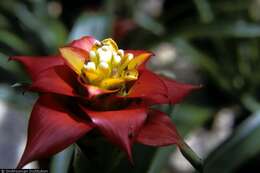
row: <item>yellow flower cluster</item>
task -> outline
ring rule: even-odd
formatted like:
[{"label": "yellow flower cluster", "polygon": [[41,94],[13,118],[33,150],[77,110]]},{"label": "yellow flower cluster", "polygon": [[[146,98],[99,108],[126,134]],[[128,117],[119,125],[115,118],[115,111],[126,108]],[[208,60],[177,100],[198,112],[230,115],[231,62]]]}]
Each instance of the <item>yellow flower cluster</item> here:
[{"label": "yellow flower cluster", "polygon": [[124,83],[128,81],[135,80],[138,78],[138,72],[136,69],[137,64],[133,61],[134,55],[130,53],[125,53],[123,49],[118,49],[117,45],[112,39],[108,38],[100,42],[96,42],[89,53],[89,61],[86,62],[82,70],[85,77],[90,84],[96,85],[102,88],[109,89],[116,89],[121,87]]},{"label": "yellow flower cluster", "polygon": [[150,53],[143,53],[136,56],[131,53],[127,53],[123,50],[119,49],[115,41],[109,38],[102,41],[98,41],[94,44],[89,52],[83,52],[78,50],[73,47],[65,47],[60,49],[61,55],[72,69],[87,83],[105,89],[122,89],[125,85],[126,82],[137,80],[139,75],[137,67],[145,61],[150,57]]}]

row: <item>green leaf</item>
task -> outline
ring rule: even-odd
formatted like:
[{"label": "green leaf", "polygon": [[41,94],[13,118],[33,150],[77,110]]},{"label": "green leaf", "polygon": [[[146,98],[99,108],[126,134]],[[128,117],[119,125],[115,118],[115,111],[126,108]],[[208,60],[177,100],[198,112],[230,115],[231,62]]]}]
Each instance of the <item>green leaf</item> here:
[{"label": "green leaf", "polygon": [[159,149],[157,149],[156,153],[155,153],[148,170],[147,173],[157,173],[162,171],[163,169],[168,163],[169,155],[177,148],[174,146],[170,146],[168,147],[163,147]]},{"label": "green leaf", "polygon": [[197,49],[188,42],[187,39],[182,38],[180,37],[176,37],[178,38],[174,38],[171,40],[173,44],[174,44],[181,55],[182,55],[193,63],[199,66],[203,69],[208,73],[208,75],[212,77],[212,79],[216,80],[216,83],[222,87],[223,88],[228,90],[230,87],[229,81],[225,80],[221,74],[220,65],[209,56],[202,52]]},{"label": "green leaf", "polygon": [[69,37],[69,40],[72,40],[77,39],[83,36],[90,35],[94,36],[96,38],[101,40],[105,38],[106,37],[108,37],[111,25],[111,23],[109,23],[109,17],[104,14],[100,13],[83,13],[76,21],[73,27]]},{"label": "green leaf", "polygon": [[85,173],[86,171],[91,172],[107,172],[112,173],[116,168],[120,162],[120,161],[122,157],[121,153],[118,149],[118,148],[104,140],[103,138],[99,138],[95,137],[94,138],[90,137],[92,135],[90,135],[79,140],[75,148],[73,164],[73,168],[75,172],[76,173]]},{"label": "green leaf", "polygon": [[213,11],[212,11],[210,3],[209,4],[208,0],[193,0],[195,4],[197,7],[200,17],[201,21],[204,23],[208,23],[212,21],[213,21],[214,17]]},{"label": "green leaf", "polygon": [[[245,10],[248,10],[249,5],[253,4],[252,3],[252,1],[239,0],[235,0],[235,1],[236,2],[232,1],[233,0],[229,1],[224,0],[226,1],[211,1],[212,7],[217,11],[229,13],[233,13]],[[235,5],[233,4],[235,3]]]},{"label": "green leaf", "polygon": [[155,149],[157,148],[146,146],[147,145],[136,144],[138,143],[134,144],[132,151],[133,151],[133,155],[134,165],[131,164],[125,155],[124,155],[122,159],[118,165],[116,169],[114,169],[113,173],[122,173],[122,169],[124,173],[147,173],[147,171],[149,167],[149,163],[151,163],[151,160],[155,152]]},{"label": "green leaf", "polygon": [[10,58],[6,55],[0,52],[0,67],[9,72],[12,73],[12,74],[17,76],[22,79],[26,79],[25,75],[24,77],[24,71],[23,73],[19,67],[18,63],[8,61],[8,58]]},{"label": "green leaf", "polygon": [[[22,28],[26,34],[27,34],[31,37],[30,41],[35,37],[34,41],[38,43],[40,45],[42,45],[46,52],[51,53],[55,52],[57,48],[57,47],[64,43],[65,39],[66,39],[67,35],[65,28],[62,23],[54,18],[51,17],[47,14],[43,16],[38,15],[33,13],[28,6],[24,3],[16,1],[6,1],[2,3],[0,7],[7,13],[13,17],[17,18],[17,19],[13,25],[17,25],[18,22],[18,27],[22,26]],[[42,6],[42,8],[46,8],[48,7]],[[28,38],[25,39],[29,40]]]},{"label": "green leaf", "polygon": [[0,14],[0,28],[6,28],[10,26],[10,24],[8,20],[4,15]]},{"label": "green leaf", "polygon": [[209,155],[205,162],[205,172],[216,173],[228,173],[233,172],[241,166],[241,165],[260,153],[260,139],[259,141],[260,133],[260,110],[251,116],[245,121],[237,128],[232,136],[223,144],[213,152]]},{"label": "green leaf", "polygon": [[0,30],[0,41],[3,45],[4,44],[14,50],[20,53],[26,53],[31,52],[31,47],[18,36],[17,35],[6,30]]},{"label": "green leaf", "polygon": [[178,130],[181,134],[183,136],[187,135],[189,132],[201,126],[211,118],[214,111],[213,109],[208,107],[198,106],[186,104],[181,104],[177,106],[176,105],[174,111],[170,114],[173,120],[173,121],[176,125]]},{"label": "green leaf", "polygon": [[70,164],[73,154],[74,149],[74,145],[71,145],[71,146],[57,154],[53,156],[52,161],[51,160],[50,172],[57,173],[69,173],[69,168]]},{"label": "green leaf", "polygon": [[158,35],[162,35],[165,31],[165,30],[162,24],[161,24],[153,18],[152,17],[148,15],[143,12],[137,11],[134,16],[134,19],[138,25],[147,30],[153,33],[154,34]]},{"label": "green leaf", "polygon": [[8,106],[13,106],[19,109],[23,109],[27,113],[23,115],[30,115],[31,108],[33,104],[34,104],[36,100],[37,94],[22,94],[22,92],[16,92],[18,91],[13,89],[15,88],[10,87],[10,85],[1,83],[3,84],[0,84],[0,99],[2,100],[6,100],[4,101],[10,105]]},{"label": "green leaf", "polygon": [[[27,29],[36,34],[41,40],[45,45],[48,51],[50,52],[54,52],[60,42],[56,40],[60,38],[65,34],[65,31],[62,29],[61,24],[56,24],[56,26],[55,28],[54,22],[51,21],[51,19],[46,19],[47,22],[45,22],[36,16],[31,12],[30,12],[26,6],[19,4],[17,4],[15,9],[15,13],[17,17],[21,22],[21,23],[27,27]],[[54,32],[53,28],[54,29],[57,29],[58,27],[58,32]]]},{"label": "green leaf", "polygon": [[234,37],[235,38],[251,38],[260,37],[260,25],[256,23],[251,23],[244,20],[234,20],[230,21],[227,20],[223,21],[214,21],[214,23],[208,24],[201,24],[187,23],[187,22],[181,27],[174,27],[176,31],[174,35],[176,36],[180,36],[182,37],[191,39],[192,38],[206,37],[217,38],[221,37],[226,38]]},{"label": "green leaf", "polygon": [[254,112],[258,111],[260,107],[260,103],[258,102],[257,101],[255,97],[249,94],[246,94],[241,97],[241,101],[246,108],[252,112]]}]

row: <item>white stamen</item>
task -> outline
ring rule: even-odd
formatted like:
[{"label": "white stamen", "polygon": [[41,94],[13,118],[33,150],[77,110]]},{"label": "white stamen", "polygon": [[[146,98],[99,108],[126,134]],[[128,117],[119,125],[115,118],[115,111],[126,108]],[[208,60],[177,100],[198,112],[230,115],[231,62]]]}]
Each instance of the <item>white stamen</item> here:
[{"label": "white stamen", "polygon": [[131,53],[128,53],[127,56],[127,58],[129,61],[133,59],[134,57],[135,56]]},{"label": "white stamen", "polygon": [[101,62],[98,66],[99,69],[101,70],[105,70],[109,69],[109,67],[108,63],[104,62]]},{"label": "white stamen", "polygon": [[95,43],[95,45],[100,46],[102,46],[102,43],[100,41],[96,40]]},{"label": "white stamen", "polygon": [[124,50],[120,49],[116,52],[122,57],[124,57]]},{"label": "white stamen", "polygon": [[95,51],[91,50],[89,53],[90,58],[95,57],[96,57],[96,55]]},{"label": "white stamen", "polygon": [[109,50],[104,51],[103,48],[102,46],[102,48],[98,48],[97,51],[97,53],[99,57],[100,62],[103,62],[110,63],[110,62],[112,58],[112,51],[108,49]]},{"label": "white stamen", "polygon": [[121,57],[120,56],[115,54],[114,56],[113,54],[113,64],[117,65],[120,64],[121,60]]},{"label": "white stamen", "polygon": [[84,68],[89,71],[95,71],[96,70],[96,66],[94,62],[88,62],[88,63],[84,65]]},{"label": "white stamen", "polygon": [[92,50],[89,52],[90,60],[96,62],[97,59],[96,52]]},{"label": "white stamen", "polygon": [[105,45],[101,47],[103,51],[107,51],[111,49],[110,48],[109,46],[105,46]]}]

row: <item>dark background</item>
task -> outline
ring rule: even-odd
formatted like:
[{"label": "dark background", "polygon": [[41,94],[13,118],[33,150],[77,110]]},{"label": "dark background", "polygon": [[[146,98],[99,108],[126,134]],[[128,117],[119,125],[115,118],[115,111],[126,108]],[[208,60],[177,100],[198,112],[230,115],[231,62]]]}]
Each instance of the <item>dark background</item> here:
[{"label": "dark background", "polygon": [[[61,0],[0,0],[0,7],[0,147],[0,168],[14,168],[16,165],[25,145],[27,124],[29,115],[36,96],[30,93],[23,95],[19,87],[10,87],[17,82],[28,82],[29,80],[20,66],[14,62],[8,62],[8,57],[14,55],[42,56],[56,54],[59,47],[84,35],[92,35],[101,40],[107,37],[113,37],[122,49],[143,49],[152,50],[156,55],[150,63],[150,67],[158,73],[170,76],[180,81],[204,86],[201,90],[193,94],[182,103],[173,107],[160,107],[170,115],[181,133],[194,150],[204,159],[206,172],[234,172],[238,173],[257,172],[258,165],[260,160],[260,114],[259,110],[260,60],[260,0],[254,0],[114,0],[75,0],[71,1]],[[195,171],[173,146],[159,149],[147,159],[149,164],[143,172],[154,173],[183,173]],[[59,165],[69,160],[69,154],[64,153],[42,162],[44,167],[49,167],[54,172],[60,172]],[[32,168],[39,167],[37,162],[28,166]],[[138,166],[145,163],[141,162],[136,161]]]}]

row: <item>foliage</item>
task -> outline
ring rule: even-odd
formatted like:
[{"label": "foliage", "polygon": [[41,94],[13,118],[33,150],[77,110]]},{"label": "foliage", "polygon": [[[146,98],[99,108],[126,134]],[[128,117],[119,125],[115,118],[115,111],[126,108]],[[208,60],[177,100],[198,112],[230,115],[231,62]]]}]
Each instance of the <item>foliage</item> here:
[{"label": "foliage", "polygon": [[[160,108],[169,113],[183,135],[187,135],[199,129],[211,130],[219,112],[225,108],[231,109],[234,114],[234,124],[232,128],[234,132],[227,140],[220,144],[210,153],[205,157],[205,172],[219,172],[219,167],[223,168],[222,172],[241,172],[245,170],[253,172],[257,165],[260,153],[259,136],[259,116],[260,54],[259,50],[260,25],[259,0],[160,0],[157,5],[153,5],[154,0],[135,0],[79,1],[23,0],[0,1],[0,71],[5,72],[0,77],[2,83],[15,83],[16,81],[27,80],[21,72],[21,68],[17,64],[7,63],[7,57],[11,55],[40,55],[55,54],[58,47],[75,38],[87,34],[102,38],[109,36],[116,38],[122,46],[127,48],[156,50],[163,43],[172,44],[177,54],[177,58],[172,57],[171,63],[157,67],[153,63],[151,66],[159,71],[163,70],[169,73],[176,72],[177,79],[185,79],[185,82],[201,83],[204,87],[182,104],[171,109],[164,107]],[[156,151],[152,149],[143,150],[141,146],[135,146],[141,156],[136,156],[136,167],[132,169],[126,169],[130,172],[169,172],[172,170],[167,165],[169,156],[175,147],[163,148]],[[191,68],[182,68],[183,75],[173,70],[179,67],[178,61],[184,62]],[[150,156],[144,160],[151,164],[147,167],[142,161],[138,162],[142,156]],[[123,159],[118,163],[121,167],[127,166]],[[195,78],[187,76],[184,74],[195,74]],[[55,164],[63,159],[54,159]],[[61,8],[61,14],[57,14]],[[7,100],[12,102],[12,98]],[[70,157],[71,153],[66,155]]]}]

